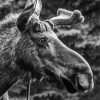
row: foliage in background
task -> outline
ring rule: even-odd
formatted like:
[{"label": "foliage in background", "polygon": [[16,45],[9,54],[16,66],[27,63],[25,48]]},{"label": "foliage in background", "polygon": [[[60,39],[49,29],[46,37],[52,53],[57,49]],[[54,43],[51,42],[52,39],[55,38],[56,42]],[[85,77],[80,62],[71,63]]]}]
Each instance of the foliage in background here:
[{"label": "foliage in background", "polygon": [[[98,0],[42,0],[43,6],[41,17],[42,20],[51,18],[51,17],[55,16],[58,8],[65,8],[65,9],[73,11],[73,10],[77,9],[81,11],[85,18],[85,20],[83,24],[75,26],[67,26],[66,25],[65,30],[59,30],[61,29],[54,30],[58,33],[62,35],[59,38],[69,47],[80,53],[89,63],[91,66],[93,70],[95,83],[95,87],[93,91],[81,97],[74,97],[66,92],[64,89],[59,90],[57,85],[56,85],[52,83],[44,82],[46,84],[42,84],[36,81],[32,86],[31,88],[32,92],[31,90],[32,97],[34,97],[34,100],[80,100],[99,100],[100,98],[100,1]],[[11,12],[16,13],[16,12],[18,13],[22,11],[24,7],[26,0],[0,0],[0,20],[2,20],[5,16]],[[9,95],[11,95],[11,98],[14,99],[19,98],[17,97],[24,99],[20,96],[24,96],[25,95],[26,87],[25,87],[22,82],[21,84],[18,85],[18,84],[9,91]],[[17,89],[14,89],[15,88]]]}]

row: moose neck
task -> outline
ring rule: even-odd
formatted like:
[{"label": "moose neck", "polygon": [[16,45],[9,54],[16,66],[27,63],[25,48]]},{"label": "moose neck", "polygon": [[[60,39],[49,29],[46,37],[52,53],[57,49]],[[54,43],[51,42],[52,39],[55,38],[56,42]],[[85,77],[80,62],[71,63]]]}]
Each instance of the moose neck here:
[{"label": "moose neck", "polygon": [[16,65],[19,66],[20,70],[23,70],[25,72],[31,72],[32,76],[32,78],[36,78],[34,77],[40,78],[42,76],[41,73],[40,68],[41,70],[41,66],[43,66],[39,57],[38,56],[36,48],[37,48],[35,44],[32,40],[28,39],[30,38],[27,34],[27,38],[25,35],[22,35],[20,40],[19,41],[16,46],[15,51],[16,52],[15,55],[17,59],[16,60]]},{"label": "moose neck", "polygon": [[22,76],[23,78],[24,73],[19,71],[19,69],[16,69],[19,67],[17,66],[13,63],[12,63],[10,64],[3,69],[0,70],[0,98],[8,89],[9,91],[9,87],[10,89],[14,83],[15,83],[20,79],[21,79]]}]

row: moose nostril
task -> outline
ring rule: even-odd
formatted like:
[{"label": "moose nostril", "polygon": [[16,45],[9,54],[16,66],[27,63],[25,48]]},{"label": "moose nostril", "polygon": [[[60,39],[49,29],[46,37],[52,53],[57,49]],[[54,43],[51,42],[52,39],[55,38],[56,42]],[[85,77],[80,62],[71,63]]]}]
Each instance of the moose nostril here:
[{"label": "moose nostril", "polygon": [[63,78],[61,78],[64,85],[68,92],[73,94],[77,92],[77,91],[74,85],[68,80],[62,77]]}]

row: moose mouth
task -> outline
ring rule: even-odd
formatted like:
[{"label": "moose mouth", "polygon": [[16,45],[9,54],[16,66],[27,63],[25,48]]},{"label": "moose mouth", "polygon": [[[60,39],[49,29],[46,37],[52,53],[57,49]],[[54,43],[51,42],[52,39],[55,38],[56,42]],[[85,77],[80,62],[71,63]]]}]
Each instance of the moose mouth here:
[{"label": "moose mouth", "polygon": [[49,76],[50,80],[49,78],[49,82],[53,82],[53,83],[57,84],[58,87],[61,86],[65,88],[69,93],[74,94],[78,93],[82,93],[86,90],[83,89],[85,88],[81,86],[78,80],[79,79],[74,78],[76,77],[67,78],[69,79],[62,77],[58,77],[52,72],[48,70],[45,71],[47,76]]},{"label": "moose mouth", "polygon": [[68,79],[66,79],[62,77],[63,78],[61,78],[64,85],[68,92],[73,94],[76,93],[81,93],[85,91],[84,89],[79,83],[77,79],[75,80],[76,82],[75,83]]}]

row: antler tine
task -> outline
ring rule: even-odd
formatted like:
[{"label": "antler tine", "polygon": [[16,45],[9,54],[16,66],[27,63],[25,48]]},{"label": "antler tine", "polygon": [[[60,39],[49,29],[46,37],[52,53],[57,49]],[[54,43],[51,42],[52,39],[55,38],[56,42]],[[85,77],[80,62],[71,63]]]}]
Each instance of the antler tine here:
[{"label": "antler tine", "polygon": [[58,9],[57,14],[58,16],[51,18],[49,21],[55,25],[53,26],[64,25],[72,25],[76,24],[81,23],[84,21],[84,18],[79,10],[76,10],[72,11],[74,12],[63,9],[59,8],[61,9]]}]

